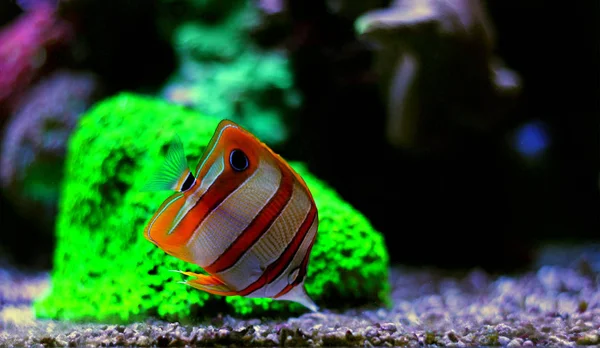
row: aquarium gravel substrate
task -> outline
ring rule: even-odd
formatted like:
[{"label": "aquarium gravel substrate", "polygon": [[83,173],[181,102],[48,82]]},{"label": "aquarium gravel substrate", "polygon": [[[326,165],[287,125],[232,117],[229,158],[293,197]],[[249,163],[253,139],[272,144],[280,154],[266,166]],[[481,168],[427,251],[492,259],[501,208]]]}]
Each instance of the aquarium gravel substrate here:
[{"label": "aquarium gravel substrate", "polygon": [[[391,271],[393,305],[388,308],[358,308],[341,311],[323,309],[316,313],[307,313],[297,317],[239,319],[223,313],[193,325],[187,325],[151,320],[123,325],[89,324],[34,320],[30,302],[47,288],[49,280],[48,274],[25,274],[9,268],[0,269],[0,346],[184,346],[188,345],[207,346],[222,345],[245,346],[420,346],[425,345],[448,346],[567,346],[600,344],[600,297],[597,264],[584,260],[576,260],[564,265],[536,265],[532,271],[513,275],[493,276],[479,269],[457,275],[434,269],[419,269],[394,266]],[[557,255],[555,250],[547,255]]]}]

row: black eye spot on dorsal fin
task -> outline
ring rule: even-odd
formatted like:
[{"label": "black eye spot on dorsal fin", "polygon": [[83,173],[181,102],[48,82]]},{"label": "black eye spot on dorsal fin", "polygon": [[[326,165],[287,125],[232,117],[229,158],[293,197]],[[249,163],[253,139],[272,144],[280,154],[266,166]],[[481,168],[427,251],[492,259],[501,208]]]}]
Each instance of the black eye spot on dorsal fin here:
[{"label": "black eye spot on dorsal fin", "polygon": [[190,172],[182,185],[180,189],[181,192],[187,191],[193,185],[195,181],[195,178],[191,172]]},{"label": "black eye spot on dorsal fin", "polygon": [[249,160],[245,153],[241,150],[239,149],[236,149],[232,150],[229,157],[229,161],[231,166],[234,170],[239,172],[244,170],[248,168],[249,164]]}]

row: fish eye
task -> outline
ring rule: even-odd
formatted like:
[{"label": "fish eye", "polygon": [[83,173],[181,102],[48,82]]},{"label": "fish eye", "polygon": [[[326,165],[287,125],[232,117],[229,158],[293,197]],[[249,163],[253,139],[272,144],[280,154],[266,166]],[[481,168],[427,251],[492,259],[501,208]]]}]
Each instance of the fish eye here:
[{"label": "fish eye", "polygon": [[230,164],[232,168],[236,171],[242,171],[248,168],[249,164],[249,162],[248,158],[245,153],[241,150],[237,149],[235,149],[230,153],[229,160]]}]

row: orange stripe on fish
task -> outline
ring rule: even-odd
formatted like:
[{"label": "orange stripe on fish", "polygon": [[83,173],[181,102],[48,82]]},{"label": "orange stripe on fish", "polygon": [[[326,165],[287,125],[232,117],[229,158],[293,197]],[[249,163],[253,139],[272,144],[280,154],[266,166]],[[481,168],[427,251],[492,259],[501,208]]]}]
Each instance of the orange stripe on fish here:
[{"label": "orange stripe on fish", "polygon": [[[202,274],[198,274],[190,272],[186,272],[178,271],[179,273],[190,276],[195,277],[194,287],[211,293],[216,295],[227,296],[236,295],[236,293],[229,290],[228,286],[217,278],[215,277],[209,276]],[[188,282],[181,282],[185,284],[189,284],[189,280]]]},{"label": "orange stripe on fish", "polygon": [[317,217],[317,213],[316,208],[312,208],[309,214],[306,218],[302,226],[290,244],[286,248],[280,257],[280,258],[268,266],[261,277],[255,282],[246,288],[240,291],[239,295],[245,296],[250,294],[265,285],[272,282],[279,277],[289,264],[292,259],[295,255],[302,242],[306,236],[312,224]]},{"label": "orange stripe on fish", "polygon": [[225,173],[217,179],[213,185],[204,193],[179,224],[175,228],[173,235],[179,236],[181,242],[187,242],[194,232],[205,219],[209,213],[213,211],[233,192],[238,188],[240,184],[248,178],[255,169],[251,169],[239,176],[229,175]]},{"label": "orange stripe on fish", "polygon": [[193,278],[183,283],[216,295],[232,296],[264,297],[299,302],[313,311],[319,309],[305,292],[304,283],[309,257],[318,229],[318,212],[311,194],[304,180],[291,168],[287,162],[249,132],[231,121],[223,120],[219,124],[194,173],[190,172],[179,137],[174,139],[162,168],[145,187],[150,190],[172,190],[177,191],[161,205],[147,225],[144,234],[146,238],[171,255],[204,268],[209,275],[178,271]]},{"label": "orange stripe on fish", "polygon": [[282,182],[274,196],[240,236],[225,250],[215,262],[203,269],[210,273],[220,273],[234,265],[240,258],[269,228],[274,222],[289,201],[292,195],[293,185],[293,175],[280,167],[282,174]]},{"label": "orange stripe on fish", "polygon": [[[166,234],[161,234],[161,237],[154,237],[162,240],[163,243],[169,245],[180,245],[187,242],[200,224],[206,217],[211,212],[237,188],[244,181],[256,170],[256,164],[239,175],[234,175],[226,172],[219,176],[213,184],[195,202],[191,209],[177,225],[173,226],[171,224],[170,232]],[[172,222],[175,216],[185,200],[181,200],[178,204],[173,205],[163,212],[160,216],[161,224],[155,226],[160,230],[168,222]],[[208,156],[217,150],[214,145],[213,148],[207,147],[211,151],[206,153]],[[190,197],[193,192],[188,191],[183,194],[186,198]],[[213,164],[216,158],[208,159],[207,165]],[[182,177],[188,175],[189,171],[183,173]],[[177,183],[182,180],[178,178]]]},{"label": "orange stripe on fish", "polygon": [[301,280],[306,276],[307,269],[310,253],[314,244],[314,239],[313,239],[304,257],[301,265],[299,269],[299,272],[296,278],[292,284],[288,284],[285,288],[275,295],[274,298],[280,298],[286,294],[296,286],[300,284]]}]

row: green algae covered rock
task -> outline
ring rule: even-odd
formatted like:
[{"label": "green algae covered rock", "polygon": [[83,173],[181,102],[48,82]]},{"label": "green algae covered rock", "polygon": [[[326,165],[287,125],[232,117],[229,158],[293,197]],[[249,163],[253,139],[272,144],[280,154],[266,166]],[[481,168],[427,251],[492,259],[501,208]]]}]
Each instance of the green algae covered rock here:
[{"label": "green algae covered rock", "polygon": [[[70,140],[56,231],[57,242],[50,291],[33,305],[37,317],[83,321],[128,321],[150,316],[186,322],[201,315],[214,315],[217,311],[241,315],[281,311],[300,313],[306,309],[293,302],[210,295],[179,283],[185,277],[168,270],[183,270],[201,272],[200,268],[168,255],[144,238],[143,228],[154,212],[170,192],[151,193],[139,191],[147,179],[162,163],[170,141],[177,133],[183,141],[189,161],[193,164],[197,162],[217,126],[218,120],[159,100],[123,93],[97,104],[81,119]],[[383,238],[360,213],[343,201],[333,190],[310,174],[301,163],[290,163],[304,178],[313,194],[319,210],[320,222],[318,236],[311,255],[306,284],[309,295],[323,308],[370,304],[381,305],[389,302],[388,257]]]}]

